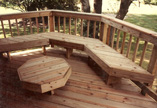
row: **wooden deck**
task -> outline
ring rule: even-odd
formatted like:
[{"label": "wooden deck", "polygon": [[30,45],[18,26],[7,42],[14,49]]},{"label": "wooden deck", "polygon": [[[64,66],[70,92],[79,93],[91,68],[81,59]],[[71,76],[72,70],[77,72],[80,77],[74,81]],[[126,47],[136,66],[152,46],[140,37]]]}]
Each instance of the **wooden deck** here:
[{"label": "wooden deck", "polygon": [[25,61],[29,59],[43,56],[42,51],[35,51],[22,53],[20,54],[12,55],[12,59],[11,62],[0,62],[0,67],[4,69],[0,71],[0,108],[56,108],[157,108],[157,103],[152,99],[148,97],[142,96],[140,93],[140,89],[129,80],[127,79],[122,79],[118,84],[109,86],[105,84],[104,80],[101,76],[105,76],[102,70],[96,66],[92,68],[88,66],[87,61],[87,55],[81,53],[76,51],[72,55],[69,59],[65,59],[65,51],[58,49],[51,49],[47,50],[47,56],[59,57],[64,58],[72,67],[72,74],[65,87],[56,90],[54,95],[36,93],[22,89],[20,80],[19,80],[17,72],[17,68],[21,66]]}]

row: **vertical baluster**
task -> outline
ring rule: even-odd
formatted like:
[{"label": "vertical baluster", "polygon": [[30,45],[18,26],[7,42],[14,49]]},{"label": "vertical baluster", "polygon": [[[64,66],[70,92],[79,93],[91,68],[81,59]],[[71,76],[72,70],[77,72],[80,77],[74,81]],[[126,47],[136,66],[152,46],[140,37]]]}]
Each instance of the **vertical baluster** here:
[{"label": "vertical baluster", "polygon": [[8,20],[10,31],[11,37],[13,37],[12,31],[11,24],[10,20]]},{"label": "vertical baluster", "polygon": [[58,32],[60,32],[60,16],[58,16]]},{"label": "vertical baluster", "polygon": [[89,30],[90,24],[90,20],[88,20],[87,23],[87,37],[89,37]]},{"label": "vertical baluster", "polygon": [[142,65],[145,54],[148,42],[146,41],[145,41],[142,54],[141,57],[139,65],[140,67]]},{"label": "vertical baluster", "polygon": [[96,21],[94,21],[94,25],[93,32],[93,38],[95,38],[96,30]]},{"label": "vertical baluster", "polygon": [[1,24],[3,32],[4,38],[6,38],[6,35],[3,22],[1,19]]},{"label": "vertical baluster", "polygon": [[126,32],[124,32],[122,44],[121,49],[121,54],[123,54],[125,43],[126,36]]},{"label": "vertical baluster", "polygon": [[104,43],[106,43],[107,34],[108,30],[108,25],[102,22],[101,23],[101,29],[100,27],[101,31],[100,29],[100,35],[99,39]]},{"label": "vertical baluster", "polygon": [[30,17],[29,21],[30,23],[30,29],[32,35],[33,33],[32,26],[32,22]]},{"label": "vertical baluster", "polygon": [[64,17],[63,24],[63,31],[65,34],[66,26],[66,17]]},{"label": "vertical baluster", "polygon": [[17,30],[18,37],[20,35],[19,30],[17,18],[16,20],[15,18]]},{"label": "vertical baluster", "polygon": [[37,29],[37,33],[39,33],[39,28],[38,17],[36,17],[36,23]]},{"label": "vertical baluster", "polygon": [[42,20],[43,26],[43,32],[45,32],[45,21],[44,16],[42,16]]},{"label": "vertical baluster", "polygon": [[71,16],[69,19],[69,34],[71,34]]},{"label": "vertical baluster", "polygon": [[115,33],[116,29],[114,28],[113,27],[113,32],[111,38],[112,38],[111,43],[111,44],[112,49],[114,45],[114,41]]},{"label": "vertical baluster", "polygon": [[25,22],[24,18],[22,19],[23,23],[24,34],[26,35],[26,29]]},{"label": "vertical baluster", "polygon": [[109,45],[110,34],[111,26],[109,26],[108,29],[107,35],[106,44]]},{"label": "vertical baluster", "polygon": [[81,19],[81,36],[83,36],[83,19]]},{"label": "vertical baluster", "polygon": [[129,57],[130,49],[131,49],[132,39],[132,35],[130,35],[128,46],[127,50],[126,57]]},{"label": "vertical baluster", "polygon": [[75,36],[77,33],[77,18],[75,18]]},{"label": "vertical baluster", "polygon": [[117,52],[119,48],[119,44],[120,32],[122,31],[118,30],[117,37],[116,48]]},{"label": "vertical baluster", "polygon": [[136,43],[135,50],[133,56],[132,61],[135,62],[137,52],[139,45],[139,38],[137,38]]}]

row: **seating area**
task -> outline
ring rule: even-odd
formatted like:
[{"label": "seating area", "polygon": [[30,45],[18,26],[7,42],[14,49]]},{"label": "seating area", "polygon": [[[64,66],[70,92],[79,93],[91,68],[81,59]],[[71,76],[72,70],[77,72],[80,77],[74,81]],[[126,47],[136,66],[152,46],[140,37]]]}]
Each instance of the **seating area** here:
[{"label": "seating area", "polygon": [[[1,24],[4,37],[0,39],[0,83],[2,86],[0,89],[0,96],[3,97],[1,106],[11,108],[13,104],[17,108],[23,108],[28,107],[32,108],[37,107],[73,108],[140,108],[147,107],[156,108],[157,94],[152,89],[152,87],[157,69],[157,33],[114,18],[103,15],[77,12],[53,10],[47,10],[49,11],[30,12],[5,15],[0,15]],[[9,22],[9,30],[5,29],[3,22],[8,20],[9,21],[16,19],[17,35],[13,36],[12,26]],[[17,19],[19,19],[22,18],[23,23],[27,22],[28,24],[23,24],[23,31],[20,32]],[[92,20],[94,25],[92,32],[89,28]],[[32,25],[32,18],[35,18],[35,25]],[[147,63],[147,68],[143,68],[142,65]],[[48,19],[48,23],[46,26],[45,21],[46,17]],[[6,36],[8,31],[11,34]],[[50,90],[53,95],[49,95]],[[58,61],[56,63],[55,61],[57,57]],[[82,30],[87,27],[86,31]],[[42,19],[42,23],[38,19]],[[141,55],[139,59],[139,51]],[[33,34],[35,27],[36,31]],[[67,18],[69,23],[67,25]],[[137,58],[139,63],[136,62]],[[78,26],[80,23],[80,29]],[[65,67],[62,67],[63,63]],[[23,36],[19,34],[24,34]]]},{"label": "seating area", "polygon": [[[35,35],[18,37],[13,38],[1,39],[0,47],[1,46],[2,46],[0,52],[6,51],[4,52],[6,52],[18,50],[21,50],[25,48],[32,48],[36,46],[39,46],[48,45],[48,39],[50,43],[54,45],[58,45],[66,48],[75,49],[79,49],[85,51],[87,54],[89,56],[106,72],[108,73],[110,77],[125,78],[132,79],[130,80],[140,81],[146,83],[152,84],[153,80],[154,80],[153,75],[152,75],[148,72],[137,65],[127,58],[117,52],[113,49],[103,43],[99,40],[89,38],[81,37],[59,33],[49,32],[51,33],[43,33]],[[22,41],[22,39],[20,38],[27,39]],[[32,37],[34,38],[29,38]],[[7,47],[10,46],[12,47]],[[108,84],[110,83],[109,81]]]}]

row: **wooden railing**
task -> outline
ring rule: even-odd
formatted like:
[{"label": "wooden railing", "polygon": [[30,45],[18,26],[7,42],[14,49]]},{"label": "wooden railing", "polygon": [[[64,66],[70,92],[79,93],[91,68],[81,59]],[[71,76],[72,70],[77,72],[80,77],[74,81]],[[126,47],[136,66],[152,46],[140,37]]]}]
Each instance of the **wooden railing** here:
[{"label": "wooden railing", "polygon": [[[152,31],[132,24],[118,19],[100,14],[87,13],[75,12],[68,11],[53,10],[49,10],[45,11],[40,11],[21,13],[4,15],[0,15],[1,27],[1,28],[3,32],[3,37],[1,33],[1,38],[5,38],[6,38],[10,36],[14,37],[14,36],[31,34],[35,33],[46,32],[59,32],[66,33],[79,36],[83,36],[93,38],[98,38],[103,42],[116,50],[138,64],[140,66],[148,70],[149,73],[156,74],[157,72],[157,33]],[[146,57],[144,56],[147,55]]]}]

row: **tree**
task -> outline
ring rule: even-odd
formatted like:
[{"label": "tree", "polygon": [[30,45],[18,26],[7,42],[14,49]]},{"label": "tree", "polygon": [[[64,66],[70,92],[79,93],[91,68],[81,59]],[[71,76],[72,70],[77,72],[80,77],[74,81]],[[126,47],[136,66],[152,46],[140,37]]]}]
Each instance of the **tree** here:
[{"label": "tree", "polygon": [[49,9],[53,9],[68,10],[77,11],[79,9],[76,5],[78,1],[79,0],[2,0],[1,4],[0,2],[1,6],[15,9],[19,9],[21,11],[29,11],[44,10],[45,8]]},{"label": "tree", "polygon": [[130,5],[132,2],[132,0],[121,0],[120,8],[116,16],[116,18],[123,20],[127,13]]}]

